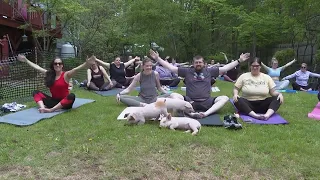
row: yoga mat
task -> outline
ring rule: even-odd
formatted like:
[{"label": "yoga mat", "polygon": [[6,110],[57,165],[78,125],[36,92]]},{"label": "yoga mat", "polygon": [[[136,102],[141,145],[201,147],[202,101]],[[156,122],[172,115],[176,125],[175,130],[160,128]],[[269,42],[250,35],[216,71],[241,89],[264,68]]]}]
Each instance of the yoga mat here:
[{"label": "yoga mat", "polygon": [[314,94],[318,94],[320,92],[318,91],[307,91],[307,93]]},{"label": "yoga mat", "polygon": [[[244,122],[254,124],[275,124],[273,125],[278,124],[288,124],[288,122],[278,114],[276,113],[274,114],[266,121],[261,120],[253,118],[253,117],[242,114],[239,114],[240,117]],[[230,101],[235,109],[237,111],[238,111],[233,102],[233,99],[230,99]]]},{"label": "yoga mat", "polygon": [[277,90],[277,92],[286,93],[298,93],[298,91],[289,89],[285,90]]},{"label": "yoga mat", "polygon": [[132,112],[135,112],[136,109],[140,107],[128,107],[124,109],[117,118],[117,120],[126,120],[125,114],[128,114]]},{"label": "yoga mat", "polygon": [[199,121],[201,125],[206,126],[223,126],[223,122],[221,120],[219,115],[217,114],[213,114],[211,115],[206,117],[202,119],[198,119],[198,121]]},{"label": "yoga mat", "polygon": [[116,88],[114,89],[113,89],[106,91],[93,91],[96,93],[103,96],[115,96],[123,90],[124,89]]},{"label": "yoga mat", "polygon": [[315,107],[311,113],[308,113],[308,117],[312,119],[319,120],[320,120],[320,102],[318,102],[318,103]]},{"label": "yoga mat", "polygon": [[[217,87],[219,89],[216,89],[213,87],[211,88],[212,92],[219,92],[221,90]],[[183,91],[186,91],[186,87],[181,87],[182,92]]]},{"label": "yoga mat", "polygon": [[[50,118],[54,116],[65,112],[69,110],[64,110],[56,112],[50,113],[39,113],[38,108],[34,107],[35,108],[32,108],[20,111],[10,114],[0,117],[0,122],[2,123],[6,123],[13,124],[19,126],[26,126],[31,125],[43,119]],[[95,100],[88,99],[76,98],[76,99],[73,105],[73,109],[77,108],[85,104],[94,102]]]}]

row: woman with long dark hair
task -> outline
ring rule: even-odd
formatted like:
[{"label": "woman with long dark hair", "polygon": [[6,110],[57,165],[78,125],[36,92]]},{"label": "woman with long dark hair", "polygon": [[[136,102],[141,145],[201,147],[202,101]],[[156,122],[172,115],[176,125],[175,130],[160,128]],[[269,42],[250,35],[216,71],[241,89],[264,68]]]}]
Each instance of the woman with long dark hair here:
[{"label": "woman with long dark hair", "polygon": [[40,113],[48,113],[53,112],[60,109],[71,109],[73,104],[75,100],[75,95],[69,92],[69,82],[71,78],[75,75],[77,71],[87,66],[91,66],[95,61],[94,57],[89,58],[86,62],[75,68],[69,71],[63,71],[64,63],[60,58],[56,58],[51,62],[48,70],[45,69],[34,63],[30,61],[23,55],[18,55],[17,59],[22,62],[24,62],[36,70],[44,74],[45,74],[45,84],[50,90],[52,97],[38,90],[33,91],[33,96],[36,103],[38,104]]}]

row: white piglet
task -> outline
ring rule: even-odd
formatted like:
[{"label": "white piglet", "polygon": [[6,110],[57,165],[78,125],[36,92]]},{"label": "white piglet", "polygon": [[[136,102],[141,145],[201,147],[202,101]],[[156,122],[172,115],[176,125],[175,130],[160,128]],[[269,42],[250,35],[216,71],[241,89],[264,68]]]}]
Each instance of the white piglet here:
[{"label": "white piglet", "polygon": [[195,112],[192,105],[188,102],[180,99],[168,98],[158,98],[158,100],[166,100],[166,106],[168,110],[172,110],[177,111],[175,110],[180,110],[186,113],[190,113]]},{"label": "white piglet", "polygon": [[184,131],[188,133],[192,131],[192,135],[197,135],[201,128],[201,126],[200,122],[194,119],[187,117],[172,117],[170,113],[167,114],[169,115],[161,117],[160,126],[161,127],[166,127],[172,130],[179,129],[187,130],[186,131]]},{"label": "white piglet", "polygon": [[149,104],[145,105],[147,106],[137,108],[136,111],[125,115],[129,124],[144,124],[146,120],[149,120],[155,118],[159,118],[161,114],[162,115],[167,116],[168,114],[166,106],[166,100],[157,100],[157,102]]}]

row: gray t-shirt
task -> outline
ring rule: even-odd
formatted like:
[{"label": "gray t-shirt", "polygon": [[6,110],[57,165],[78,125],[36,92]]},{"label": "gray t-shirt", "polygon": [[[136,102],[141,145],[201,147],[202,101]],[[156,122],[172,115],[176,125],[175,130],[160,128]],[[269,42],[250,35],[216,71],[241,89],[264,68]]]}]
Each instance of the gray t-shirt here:
[{"label": "gray t-shirt", "polygon": [[158,95],[156,87],[156,78],[155,73],[153,70],[152,73],[148,75],[145,75],[142,71],[140,74],[140,91],[139,96],[143,99],[144,99],[147,104],[152,103],[156,101]]},{"label": "gray t-shirt", "polygon": [[203,68],[201,72],[197,73],[194,67],[186,68],[182,67],[178,67],[178,75],[185,78],[186,90],[186,96],[188,96],[191,100],[196,101],[202,101],[207,99],[212,96],[211,95],[211,80],[213,77],[215,78],[219,76],[219,68],[217,67],[207,68]]}]

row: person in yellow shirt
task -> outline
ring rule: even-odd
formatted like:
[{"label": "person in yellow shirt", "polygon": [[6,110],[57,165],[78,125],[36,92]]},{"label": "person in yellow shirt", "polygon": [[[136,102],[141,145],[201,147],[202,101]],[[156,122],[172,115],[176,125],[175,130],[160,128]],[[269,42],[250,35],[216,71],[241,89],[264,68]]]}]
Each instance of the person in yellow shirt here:
[{"label": "person in yellow shirt", "polygon": [[[235,83],[233,100],[236,107],[240,113],[262,120],[268,120],[271,115],[275,113],[283,102],[283,95],[275,90],[276,85],[270,76],[261,72],[260,73],[261,66],[261,62],[259,58],[255,58],[251,61],[250,66],[251,72],[245,73],[240,76]],[[239,96],[239,91],[243,92],[242,93],[242,97]]]}]

